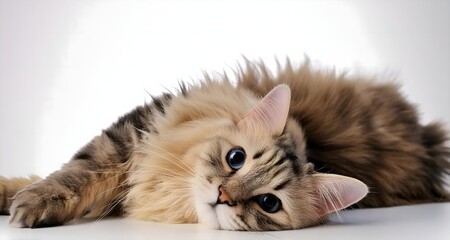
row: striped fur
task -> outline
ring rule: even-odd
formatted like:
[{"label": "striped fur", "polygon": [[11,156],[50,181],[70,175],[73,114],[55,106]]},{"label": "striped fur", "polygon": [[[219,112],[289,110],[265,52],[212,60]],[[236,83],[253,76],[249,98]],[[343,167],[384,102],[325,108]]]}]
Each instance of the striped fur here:
[{"label": "striped fur", "polygon": [[[246,69],[238,73],[238,82],[234,86],[225,76],[216,80],[207,79],[195,86],[181,85],[179,93],[163,95],[125,115],[76,153],[72,159],[58,171],[46,178],[33,184],[38,179],[26,180],[0,178],[0,213],[11,213],[11,221],[25,227],[43,227],[63,224],[73,219],[83,217],[101,218],[108,215],[123,215],[135,219],[176,223],[204,223],[216,228],[236,230],[276,230],[301,228],[319,223],[327,215],[322,210],[326,204],[336,210],[346,206],[337,206],[342,199],[337,190],[343,187],[340,183],[324,185],[323,180],[326,176],[317,172],[335,173],[359,179],[371,188],[371,193],[359,203],[359,207],[376,207],[449,200],[443,178],[449,171],[450,150],[444,145],[448,135],[440,124],[421,125],[414,107],[399,94],[397,87],[389,84],[376,84],[364,79],[350,79],[330,73],[313,71],[306,65],[294,69],[289,63],[273,77],[263,64],[248,63]],[[288,84],[292,95],[288,118],[282,134],[274,135],[260,127],[241,129],[237,123],[260,102],[258,101],[278,84]],[[255,196],[267,193],[275,194],[281,201],[281,210],[271,214],[263,211],[254,200]],[[243,167],[238,170],[230,169],[225,159],[227,152],[237,145],[245,150],[247,158]],[[217,203],[220,185],[236,203],[232,206]]]}]

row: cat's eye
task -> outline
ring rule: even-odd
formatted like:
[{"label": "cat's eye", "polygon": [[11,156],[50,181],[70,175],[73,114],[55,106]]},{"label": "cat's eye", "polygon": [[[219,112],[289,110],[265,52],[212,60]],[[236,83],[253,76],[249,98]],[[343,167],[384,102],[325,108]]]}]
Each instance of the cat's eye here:
[{"label": "cat's eye", "polygon": [[229,151],[226,156],[226,160],[231,169],[236,170],[240,169],[244,164],[245,163],[246,155],[244,149],[240,148],[241,147],[238,147],[234,148]]},{"label": "cat's eye", "polygon": [[255,200],[261,208],[265,211],[269,213],[274,213],[280,210],[281,208],[281,202],[279,198],[272,194],[263,194],[256,197],[255,196]]}]

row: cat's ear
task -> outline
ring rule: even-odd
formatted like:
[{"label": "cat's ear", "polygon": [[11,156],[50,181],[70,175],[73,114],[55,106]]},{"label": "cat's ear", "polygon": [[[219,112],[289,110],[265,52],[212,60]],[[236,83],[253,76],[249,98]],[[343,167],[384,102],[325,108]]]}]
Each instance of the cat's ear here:
[{"label": "cat's ear", "polygon": [[349,177],[333,174],[325,174],[317,173],[312,175],[313,178],[316,185],[316,192],[318,201],[316,207],[319,215],[322,216],[345,208],[359,201],[367,195],[368,191],[368,187],[362,182],[356,179]]},{"label": "cat's ear", "polygon": [[282,133],[285,126],[289,110],[291,94],[290,88],[286,84],[281,84],[273,89],[259,102],[257,106],[252,109],[245,117],[238,122],[238,127],[242,128],[246,128],[257,125],[262,127],[270,131],[274,135],[279,135]]}]

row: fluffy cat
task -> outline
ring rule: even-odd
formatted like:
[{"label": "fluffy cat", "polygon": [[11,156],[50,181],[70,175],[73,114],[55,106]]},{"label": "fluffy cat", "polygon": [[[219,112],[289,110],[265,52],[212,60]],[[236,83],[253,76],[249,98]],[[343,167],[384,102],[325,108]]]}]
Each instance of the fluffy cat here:
[{"label": "fluffy cat", "polygon": [[237,74],[237,84],[232,84],[225,75],[216,80],[208,76],[199,84],[188,86],[182,84],[178,93],[167,93],[125,115],[76,153],[69,162],[43,180],[0,178],[0,211],[5,214],[11,213],[10,221],[24,227],[43,227],[63,224],[73,219],[84,217],[101,218],[108,215],[122,215],[135,219],[173,223],[203,223],[217,229],[240,230],[278,230],[302,228],[320,223],[331,213],[349,207],[379,207],[418,203],[448,201],[450,196],[446,191],[444,179],[450,168],[450,150],[445,145],[447,134],[439,123],[421,125],[414,107],[400,95],[396,86],[386,83],[375,83],[365,79],[351,79],[326,72],[314,71],[307,64],[294,69],[289,62],[273,77],[264,65],[248,62],[246,68]]}]

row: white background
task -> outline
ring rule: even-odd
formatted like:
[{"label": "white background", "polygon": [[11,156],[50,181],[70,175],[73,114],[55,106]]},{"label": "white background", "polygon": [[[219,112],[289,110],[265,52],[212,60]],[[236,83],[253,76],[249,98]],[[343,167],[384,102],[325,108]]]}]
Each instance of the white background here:
[{"label": "white background", "polygon": [[57,169],[83,145],[123,114],[150,98],[147,93],[158,94],[165,88],[173,89],[179,80],[200,79],[203,70],[209,72],[231,70],[243,55],[250,59],[263,59],[270,62],[276,57],[290,56],[293,61],[300,63],[306,53],[317,66],[345,69],[396,78],[408,98],[419,105],[425,123],[435,119],[450,121],[450,1],[385,0],[371,1],[344,0],[284,1],[280,0],[268,1],[132,1],[0,0],[0,176],[22,176],[32,174],[44,176]]}]

